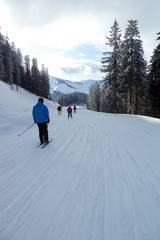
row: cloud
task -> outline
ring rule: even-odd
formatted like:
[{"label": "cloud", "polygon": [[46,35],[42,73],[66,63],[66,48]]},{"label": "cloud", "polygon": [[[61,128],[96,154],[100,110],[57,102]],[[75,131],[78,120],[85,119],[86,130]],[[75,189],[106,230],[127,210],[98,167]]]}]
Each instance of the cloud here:
[{"label": "cloud", "polygon": [[89,1],[85,1],[77,0],[79,1],[71,0],[68,1],[64,0],[59,1],[47,0],[29,0],[25,1],[19,0],[2,0],[8,5],[10,12],[10,13],[15,24],[19,26],[27,27],[32,25],[32,27],[43,26],[50,24],[56,21],[61,18],[65,18],[69,16],[72,18],[76,18],[86,14],[88,15],[89,12],[92,12],[97,5],[99,6],[100,5],[98,1],[94,1],[91,3],[87,2]]},{"label": "cloud", "polygon": [[79,56],[82,57],[87,56],[83,53],[79,53]]},{"label": "cloud", "polygon": [[[109,25],[111,16],[114,18],[120,19],[126,21],[132,18],[137,19],[145,20],[147,23],[144,22],[144,26],[155,21],[155,25],[159,24],[155,20],[159,20],[160,1],[156,0],[140,0],[142,1],[136,0],[133,1],[129,0],[100,0],[102,1],[96,0],[89,1],[85,0],[67,0],[56,1],[50,0],[29,0],[25,1],[19,0],[3,0],[4,3],[8,5],[12,19],[17,25],[22,26],[28,26],[39,27],[51,24],[61,18],[71,17],[72,18],[78,18],[81,16],[85,18],[90,16],[94,20],[95,17],[98,21],[109,20],[103,24]],[[152,11],[155,14],[151,14]],[[149,16],[151,15],[153,20]]]},{"label": "cloud", "polygon": [[[1,0],[1,2],[8,7],[9,14],[5,17],[5,14],[3,17],[6,21],[10,20],[11,29],[15,29],[16,25],[17,31],[30,32],[32,28],[32,38],[38,39],[44,44],[57,47],[70,48],[76,45],[91,41],[99,44],[100,42],[105,41],[104,36],[109,34],[110,27],[112,26],[115,19],[116,18],[123,33],[127,25],[127,21],[131,19],[138,20],[139,28],[142,35],[142,40],[150,37],[150,33],[152,34],[153,40],[155,35],[159,30],[160,14],[159,15],[160,1],[156,0],[133,0],[135,1],[127,0],[100,0],[85,1],[77,0],[63,0],[59,1],[47,0],[29,0],[25,1],[19,0]],[[10,28],[6,30],[10,32]]]},{"label": "cloud", "polygon": [[[0,2],[0,25],[1,23],[0,27],[1,27],[3,26],[5,30],[10,29],[10,26],[12,21],[10,16],[10,12],[8,8],[5,4],[6,3]],[[5,33],[6,35],[6,32]]]},{"label": "cloud", "polygon": [[70,66],[62,67],[61,68],[65,75],[66,74],[82,74],[87,75],[95,73],[100,72],[100,64],[99,62],[91,61],[83,59],[83,60],[76,61],[78,60],[76,60],[71,64],[75,67],[68,67]]},{"label": "cloud", "polygon": [[104,40],[104,34],[101,28],[96,22],[88,20],[79,18],[61,18],[52,24],[38,28],[27,28],[23,27],[21,30],[18,28],[12,26],[8,27],[9,37],[20,48],[28,48],[32,45],[38,45],[42,47],[48,47],[56,49],[73,49],[73,48],[86,43],[91,44],[97,45],[97,47],[103,44]]},{"label": "cloud", "polygon": [[157,44],[156,39],[156,33],[160,31],[159,25],[160,19],[159,8],[160,10],[160,1],[156,0],[120,0],[94,0],[90,1],[84,0],[63,0],[59,1],[53,0],[1,0],[0,5],[1,14],[0,15],[0,22],[1,26],[8,34],[11,41],[14,41],[15,45],[22,50],[22,54],[37,58],[40,65],[43,63],[49,68],[49,73],[52,75],[65,78],[65,73],[72,78],[71,74],[82,75],[97,74],[103,53],[106,49],[105,41],[106,37],[110,35],[110,30],[113,25],[115,18],[117,19],[123,38],[125,30],[130,19],[138,20],[138,26],[143,44],[145,55],[148,60],[152,53],[154,48]]}]

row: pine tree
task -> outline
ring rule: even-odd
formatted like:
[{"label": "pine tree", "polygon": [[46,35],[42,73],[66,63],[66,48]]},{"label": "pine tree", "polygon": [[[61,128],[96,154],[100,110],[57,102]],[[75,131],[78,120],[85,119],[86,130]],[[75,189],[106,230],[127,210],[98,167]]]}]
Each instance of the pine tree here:
[{"label": "pine tree", "polygon": [[143,86],[146,75],[146,62],[143,57],[144,54],[142,46],[142,41],[140,40],[140,36],[139,31],[137,25],[138,24],[136,20],[130,20],[126,29],[124,39],[122,42],[121,49],[121,96],[123,100],[123,102],[124,108],[126,113],[130,113],[136,114],[141,113],[142,104],[144,95]]},{"label": "pine tree", "polygon": [[11,89],[13,88],[13,84],[15,84],[18,92],[18,87],[20,86],[25,89],[37,95],[42,96],[46,98],[50,98],[50,91],[49,78],[48,69],[43,68],[41,75],[38,68],[38,62],[36,58],[32,58],[32,67],[30,67],[30,59],[28,55],[24,57],[24,61],[23,63],[23,58],[20,49],[17,50],[14,43],[10,44],[8,36],[5,37],[1,34],[1,30],[0,32],[0,80],[1,80],[11,85]]},{"label": "pine tree", "polygon": [[40,92],[41,96],[46,97],[44,98],[49,98],[50,96],[50,89],[49,80],[48,69],[45,68],[43,63],[40,74],[41,81],[40,86]]},{"label": "pine tree", "polygon": [[4,39],[1,33],[1,30],[0,32],[0,80],[3,80],[4,78],[4,58],[3,54],[4,48],[3,50],[4,43]]},{"label": "pine tree", "polygon": [[22,84],[25,79],[24,66],[23,57],[20,49],[18,47],[17,52],[17,59],[19,68],[20,76],[20,83],[19,83],[21,87],[22,85]]},{"label": "pine tree", "polygon": [[101,94],[101,90],[98,82],[97,81],[93,84],[92,84],[89,90],[89,93],[87,101],[87,105],[88,109],[95,111],[100,111],[100,104]]},{"label": "pine tree", "polygon": [[39,96],[40,94],[40,87],[41,83],[40,74],[38,67],[38,61],[35,57],[34,59],[33,57],[32,62],[31,72],[33,84],[33,93]]},{"label": "pine tree", "polygon": [[7,35],[5,38],[4,47],[4,68],[5,70],[4,75],[5,73],[4,78],[4,82],[5,82],[11,85],[11,90],[13,87],[13,64],[11,54],[11,47],[9,43],[9,39]]},{"label": "pine tree", "polygon": [[16,86],[18,92],[18,87],[20,84],[20,64],[19,60],[18,56],[19,57],[17,53],[17,50],[14,43],[12,41],[11,48],[11,56],[13,64],[13,82]]},{"label": "pine tree", "polygon": [[45,97],[49,99],[51,98],[50,93],[50,88],[49,75],[48,68],[45,68]]},{"label": "pine tree", "polygon": [[93,110],[92,104],[94,99],[93,90],[93,84],[92,84],[89,89],[89,92],[87,100],[87,107],[89,110]]},{"label": "pine tree", "polygon": [[[109,105],[107,101],[108,97],[108,91],[106,91],[106,87],[104,85],[101,90],[101,94],[100,105],[100,111],[103,112],[112,112],[113,111],[113,107],[112,109],[108,109],[108,106],[110,106],[110,103]],[[110,99],[110,96],[109,97]]]},{"label": "pine tree", "polygon": [[110,99],[111,112],[117,112],[117,106],[118,90],[119,72],[120,66],[119,68],[120,60],[120,52],[121,36],[119,28],[118,22],[115,20],[110,32],[110,37],[107,37],[108,42],[105,44],[108,46],[113,50],[109,52],[109,51],[102,53],[106,56],[102,58],[102,63],[103,69],[101,69],[101,72],[106,73],[106,75],[103,79],[102,82],[104,87],[105,86],[106,87],[106,91],[109,93],[108,96]]},{"label": "pine tree", "polygon": [[22,87],[27,90],[33,93],[33,88],[34,90],[33,83],[31,74],[30,59],[29,54],[28,56],[27,54],[24,58],[24,79],[22,83]]},{"label": "pine tree", "polygon": [[[149,75],[148,80],[149,78],[149,84],[148,97],[150,105],[149,107],[151,116],[160,118],[160,42],[157,47],[154,50],[153,54],[151,58],[149,69]],[[160,40],[160,32],[156,34],[158,35],[158,36],[156,40]]]}]

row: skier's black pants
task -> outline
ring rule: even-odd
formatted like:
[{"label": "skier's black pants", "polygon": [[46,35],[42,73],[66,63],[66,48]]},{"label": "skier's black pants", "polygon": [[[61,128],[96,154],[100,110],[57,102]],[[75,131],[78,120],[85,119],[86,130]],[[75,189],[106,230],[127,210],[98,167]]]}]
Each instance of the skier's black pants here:
[{"label": "skier's black pants", "polygon": [[46,122],[42,123],[37,123],[39,130],[39,137],[41,142],[45,141],[46,143],[48,140],[48,127]]},{"label": "skier's black pants", "polygon": [[72,118],[72,112],[68,112],[68,119],[71,115]]}]

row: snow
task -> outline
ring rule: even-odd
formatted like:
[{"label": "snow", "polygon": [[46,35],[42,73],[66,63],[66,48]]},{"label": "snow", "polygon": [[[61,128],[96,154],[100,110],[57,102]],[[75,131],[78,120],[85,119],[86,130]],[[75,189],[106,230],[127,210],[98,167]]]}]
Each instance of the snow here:
[{"label": "snow", "polygon": [[95,80],[87,80],[79,82],[74,82],[67,80],[61,79],[51,76],[49,77],[50,81],[50,85],[52,95],[54,92],[55,91],[60,92],[64,94],[67,94],[75,92],[80,92],[88,94],[90,86],[96,82]]},{"label": "snow", "polygon": [[49,109],[51,120],[48,127],[50,139],[53,136],[53,141],[43,149],[35,147],[39,143],[38,130],[36,124],[22,135],[17,136],[33,123],[32,114],[32,108],[37,102],[38,97],[21,89],[11,91],[9,86],[0,81],[0,132],[1,136],[0,151],[0,240],[128,240],[160,240],[160,234],[160,120],[148,117],[110,114],[92,112],[84,109],[78,109],[72,119],[68,119],[66,109],[62,109],[62,115],[58,116],[55,104],[47,100],[43,101]]}]

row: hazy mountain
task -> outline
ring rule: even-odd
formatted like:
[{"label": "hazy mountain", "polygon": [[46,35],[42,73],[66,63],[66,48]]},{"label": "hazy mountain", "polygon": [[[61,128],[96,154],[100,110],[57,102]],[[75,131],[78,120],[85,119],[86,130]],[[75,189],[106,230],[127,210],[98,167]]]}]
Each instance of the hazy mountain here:
[{"label": "hazy mountain", "polygon": [[90,86],[95,83],[96,80],[87,80],[79,82],[75,82],[58,78],[51,76],[49,76],[50,80],[50,90],[52,99],[56,99],[59,96],[63,94],[67,94],[75,92],[79,92],[86,93],[88,94]]}]

